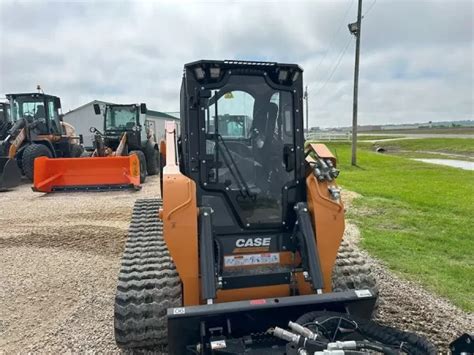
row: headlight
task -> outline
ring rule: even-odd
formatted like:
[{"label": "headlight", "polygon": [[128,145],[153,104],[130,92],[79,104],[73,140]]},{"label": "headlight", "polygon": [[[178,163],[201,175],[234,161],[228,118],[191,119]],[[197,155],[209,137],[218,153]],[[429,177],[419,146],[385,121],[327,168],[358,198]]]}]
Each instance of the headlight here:
[{"label": "headlight", "polygon": [[199,67],[196,67],[194,70],[197,80],[201,80],[204,79],[204,78],[206,74],[203,68]]}]

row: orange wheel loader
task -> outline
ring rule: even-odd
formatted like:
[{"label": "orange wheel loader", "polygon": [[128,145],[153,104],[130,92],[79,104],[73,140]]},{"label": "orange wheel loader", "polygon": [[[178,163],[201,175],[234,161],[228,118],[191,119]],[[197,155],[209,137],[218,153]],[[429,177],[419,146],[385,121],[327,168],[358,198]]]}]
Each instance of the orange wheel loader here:
[{"label": "orange wheel loader", "polygon": [[181,91],[181,134],[178,138],[175,122],[166,122],[166,164],[163,170],[163,199],[141,199],[136,202],[120,270],[115,301],[115,336],[117,344],[123,348],[160,349],[173,354],[330,354],[360,354],[374,350],[390,355],[402,348],[410,353],[435,353],[433,346],[418,336],[379,325],[370,320],[377,297],[375,281],[366,265],[342,240],[344,229],[344,210],[337,181],[336,159],[324,145],[310,144],[305,151],[303,119],[303,70],[297,65],[265,62],[225,61],[199,61],[185,65]]}]

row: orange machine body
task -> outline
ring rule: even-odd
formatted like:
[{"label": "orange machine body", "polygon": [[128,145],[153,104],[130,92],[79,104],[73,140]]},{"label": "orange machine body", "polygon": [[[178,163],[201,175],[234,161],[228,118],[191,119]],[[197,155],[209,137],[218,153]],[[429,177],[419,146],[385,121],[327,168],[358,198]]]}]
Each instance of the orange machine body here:
[{"label": "orange machine body", "polygon": [[[200,289],[198,240],[198,211],[195,182],[180,172],[176,148],[176,123],[166,121],[166,163],[163,176],[163,209],[160,213],[164,226],[164,237],[182,282],[183,288],[183,305],[187,306],[203,304]],[[306,180],[308,206],[312,216],[317,248],[319,253],[321,266],[324,282],[324,292],[331,292],[331,285],[332,271],[344,230],[344,207],[341,201],[331,199],[328,189],[330,183],[318,181],[312,173],[308,173]],[[267,286],[217,291],[216,303],[263,298],[288,296],[292,293],[289,285]],[[310,294],[315,292],[305,280],[302,272],[295,272],[295,284],[300,294]],[[298,265],[300,258],[298,254],[294,255],[288,252],[281,252],[280,257],[280,264]],[[317,157],[336,160],[324,145],[309,147]],[[308,167],[312,157],[307,156]]]},{"label": "orange machine body", "polygon": [[40,192],[51,192],[57,190],[64,190],[85,189],[89,190],[98,189],[108,189],[128,187],[136,188],[140,188],[140,166],[138,158],[135,154],[130,156],[116,157],[71,158],[56,158],[52,159],[44,157],[35,158],[33,190]]},{"label": "orange machine body", "polygon": [[[199,270],[198,255],[198,239],[197,224],[198,212],[196,198],[196,189],[195,182],[181,173],[179,169],[177,152],[175,148],[176,144],[176,140],[177,128],[174,122],[165,122],[166,140],[166,165],[163,171],[163,211],[161,214],[163,220],[164,232],[164,237],[170,253],[173,259],[182,282],[183,290],[183,301],[184,305],[195,305],[200,304]],[[160,150],[164,151],[162,146]]]},{"label": "orange machine body", "polygon": [[[316,243],[319,254],[324,283],[324,292],[331,292],[332,288],[332,271],[345,228],[344,213],[344,206],[341,199],[335,200],[331,197],[330,188],[337,188],[337,184],[333,181],[318,181],[311,169],[307,170],[306,184],[307,190],[307,202],[313,221],[313,226],[316,236]],[[306,159],[308,168],[315,159],[330,159],[335,167],[336,165],[336,159],[324,144],[309,144],[309,151],[313,156],[309,153]]]}]

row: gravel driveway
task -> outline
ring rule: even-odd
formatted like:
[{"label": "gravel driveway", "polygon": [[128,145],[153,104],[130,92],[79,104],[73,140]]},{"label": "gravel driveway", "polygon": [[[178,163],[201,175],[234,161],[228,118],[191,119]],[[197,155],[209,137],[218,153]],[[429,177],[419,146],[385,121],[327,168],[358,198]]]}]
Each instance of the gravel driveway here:
[{"label": "gravel driveway", "polygon": [[[93,193],[61,193],[46,195],[31,192],[30,185],[23,185],[14,191],[0,194],[2,212],[0,216],[0,283],[1,287],[0,300],[1,307],[0,322],[0,349],[8,353],[41,352],[57,353],[70,352],[112,352],[119,351],[115,345],[113,333],[113,302],[117,275],[133,203],[138,198],[155,197],[159,195],[159,178],[150,176],[140,192],[125,191]],[[469,328],[473,330],[474,319],[443,300],[427,292],[412,282],[405,281],[389,272],[376,260],[370,259],[380,284],[382,298],[378,316],[381,322],[425,334],[444,349],[449,341]],[[358,238],[358,229],[349,222],[345,238],[356,245]]]},{"label": "gravel driveway", "polygon": [[159,177],[149,177],[140,192],[127,191],[76,193],[59,193],[48,195],[32,192],[28,183],[12,191],[0,194],[2,212],[0,216],[0,283],[2,290],[0,297],[1,310],[0,337],[0,348],[8,353],[27,352],[49,352],[53,353],[95,351],[93,352],[118,351],[113,336],[113,302],[119,265],[133,204],[137,198],[155,197],[159,196]]}]

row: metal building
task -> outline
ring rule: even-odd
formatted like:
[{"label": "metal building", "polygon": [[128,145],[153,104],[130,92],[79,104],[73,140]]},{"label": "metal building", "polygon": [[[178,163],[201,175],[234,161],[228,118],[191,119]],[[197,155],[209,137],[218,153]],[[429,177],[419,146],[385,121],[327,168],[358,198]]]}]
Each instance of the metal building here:
[{"label": "metal building", "polygon": [[[90,127],[94,127],[103,132],[103,115],[95,115],[93,105],[98,104],[102,106],[113,103],[98,100],[94,100],[66,113],[64,117],[64,121],[73,125],[75,128],[78,135],[83,134],[84,146],[87,149],[93,149],[93,135],[90,131]],[[150,128],[155,133],[156,141],[159,142],[165,137],[164,130],[165,121],[176,120],[179,127],[179,118],[165,113],[148,109],[144,122],[146,126]]]}]

